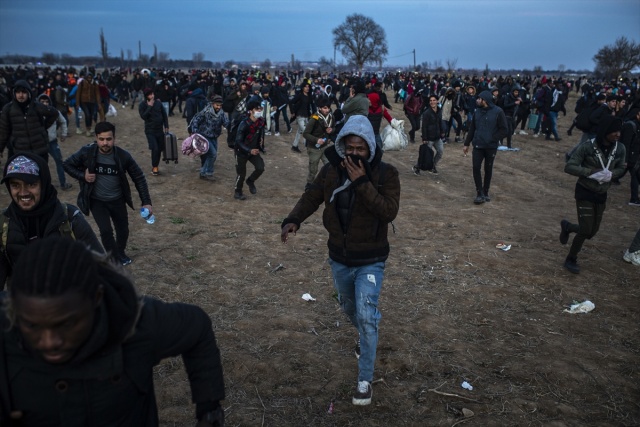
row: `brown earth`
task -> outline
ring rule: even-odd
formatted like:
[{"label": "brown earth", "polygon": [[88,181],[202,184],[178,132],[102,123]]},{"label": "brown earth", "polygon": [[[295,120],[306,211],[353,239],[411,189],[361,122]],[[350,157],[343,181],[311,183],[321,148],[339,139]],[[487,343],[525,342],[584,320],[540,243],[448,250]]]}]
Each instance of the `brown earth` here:
[{"label": "brown earth", "polygon": [[[304,189],[308,156],[289,151],[293,135],[267,136],[266,172],[257,183],[258,194],[243,202],[233,199],[234,166],[232,152],[226,148],[226,133],[221,138],[214,183],[198,180],[199,159],[181,158],[179,164],[161,164],[161,177],[148,176],[157,222],[150,226],[131,211],[130,268],[141,292],[166,300],[198,304],[210,314],[222,354],[227,398],[224,402],[228,426],[451,426],[462,422],[470,426],[640,426],[640,344],[639,323],[640,269],[621,260],[638,227],[638,208],[627,206],[629,177],[610,190],[607,210],[599,234],[585,245],[579,259],[583,272],[575,276],[561,267],[569,247],[558,243],[560,219],[576,220],[573,192],[576,178],[563,173],[563,155],[580,137],[565,135],[573,114],[560,118],[561,143],[517,135],[513,139],[520,152],[499,152],[495,163],[491,202],[475,207],[470,157],[463,157],[461,143],[447,143],[439,175],[414,176],[411,171],[419,146],[411,145],[404,151],[386,152],[383,159],[399,168],[402,192],[380,304],[382,315],[373,400],[369,407],[354,407],[350,401],[357,377],[357,364],[353,353],[355,333],[335,300],[320,212],[309,218],[287,246],[279,243],[280,224]],[[193,408],[181,359],[165,360],[154,372],[162,426],[193,426]],[[137,110],[117,108],[117,143],[131,152],[145,171],[150,170],[150,156]],[[595,303],[595,310],[585,315],[562,312],[571,303],[588,299]],[[65,156],[91,139],[75,135],[61,145]],[[177,112],[169,121],[180,142],[186,135],[186,125]],[[66,202],[75,202],[76,191],[60,194]],[[403,119],[400,103],[394,105],[393,116]],[[500,242],[512,245],[508,253],[495,248]],[[317,301],[307,303],[300,297],[308,291]],[[474,386],[471,392],[460,387],[463,380]],[[473,411],[465,418],[463,408]]]}]

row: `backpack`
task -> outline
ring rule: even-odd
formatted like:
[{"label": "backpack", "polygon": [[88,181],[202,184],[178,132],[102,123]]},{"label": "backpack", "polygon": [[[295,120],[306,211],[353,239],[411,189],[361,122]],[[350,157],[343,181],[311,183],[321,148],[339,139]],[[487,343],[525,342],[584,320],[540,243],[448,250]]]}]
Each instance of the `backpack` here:
[{"label": "backpack", "polygon": [[407,113],[411,115],[419,115],[421,111],[422,107],[422,97],[415,94],[411,94],[407,99],[404,106]]},{"label": "backpack", "polygon": [[246,113],[245,113],[238,116],[231,122],[229,126],[228,137],[228,148],[235,148],[235,141],[238,128],[240,123],[248,117]]},{"label": "backpack", "polygon": [[419,152],[418,166],[420,170],[427,171],[432,170],[434,166],[434,153],[432,148],[426,143],[420,145]]},{"label": "backpack", "polygon": [[221,107],[223,111],[229,114],[233,112],[234,106],[234,101],[228,97],[223,101],[222,107]]},{"label": "backpack", "polygon": [[[75,240],[75,236],[71,227],[70,220],[81,212],[78,210],[72,210],[72,206],[62,202],[59,202],[66,214],[62,223],[60,223],[58,228],[61,236],[70,238]],[[8,254],[6,253],[6,249],[8,237],[8,233],[10,218],[6,214],[7,209],[2,210],[2,226],[0,230],[0,253],[4,253],[8,260]]]},{"label": "backpack", "polygon": [[592,113],[601,105],[596,102],[588,106],[583,108],[576,118],[575,121],[575,127],[580,130],[584,132],[588,132],[592,126],[592,124],[589,118]]}]

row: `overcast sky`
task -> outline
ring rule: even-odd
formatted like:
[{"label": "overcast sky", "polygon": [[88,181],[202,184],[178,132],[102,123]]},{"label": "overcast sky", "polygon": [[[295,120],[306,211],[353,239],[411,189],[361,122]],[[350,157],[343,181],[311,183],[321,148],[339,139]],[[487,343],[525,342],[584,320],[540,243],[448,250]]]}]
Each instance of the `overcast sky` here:
[{"label": "overcast sky", "polygon": [[[143,54],[153,55],[155,43],[159,52],[167,52],[170,59],[191,59],[194,53],[202,51],[205,59],[215,62],[236,61],[289,61],[292,55],[303,61],[317,61],[322,55],[332,60],[334,55],[332,29],[343,23],[349,14],[359,13],[371,18],[385,29],[389,52],[385,65],[412,66],[414,48],[417,64],[457,58],[457,67],[484,69],[486,64],[492,69],[532,69],[536,66],[556,70],[561,63],[567,69],[594,69],[592,57],[604,45],[611,44],[622,35],[640,43],[640,0],[314,0],[101,0],[0,0],[0,55],[17,54],[40,56],[44,51],[59,54],[100,56],[99,33],[103,29],[111,56],[119,57],[122,49],[126,58],[129,49],[136,58],[140,41]],[[343,59],[338,52],[337,63]]]}]

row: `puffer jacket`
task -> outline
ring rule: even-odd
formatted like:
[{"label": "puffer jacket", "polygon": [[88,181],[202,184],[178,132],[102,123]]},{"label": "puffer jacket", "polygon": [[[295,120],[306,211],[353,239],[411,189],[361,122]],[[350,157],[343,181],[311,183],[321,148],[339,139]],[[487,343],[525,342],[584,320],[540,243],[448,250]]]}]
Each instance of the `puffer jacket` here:
[{"label": "puffer jacket", "polygon": [[[348,266],[358,266],[385,261],[389,256],[388,224],[395,219],[399,209],[400,193],[400,182],[398,172],[394,166],[381,162],[382,152],[376,149],[375,138],[368,120],[365,116],[355,116],[349,119],[338,135],[335,145],[329,148],[324,152],[329,161],[317,175],[310,187],[302,196],[282,224],[294,223],[299,227],[302,222],[310,216],[324,203],[323,223],[329,234],[328,245],[330,259]],[[352,134],[356,134],[366,140],[370,148],[371,156],[365,164],[367,174],[348,185],[346,189],[340,192],[335,192],[344,184],[347,177],[346,170],[340,165],[345,156],[343,137]],[[341,194],[347,195],[349,199],[347,211],[342,213],[338,200]],[[365,126],[361,121],[367,121]]]},{"label": "puffer jacket", "polygon": [[435,141],[442,137],[442,111],[439,107],[435,112],[430,106],[422,113],[422,141]]},{"label": "puffer jacket", "polygon": [[221,110],[216,114],[214,109],[210,104],[200,112],[195,115],[190,123],[191,131],[194,133],[198,133],[209,139],[213,139],[217,138],[221,135],[223,127],[227,128],[229,125],[229,120],[226,114]]},{"label": "puffer jacket", "polygon": [[[36,358],[24,347],[18,327],[10,327],[5,313],[0,307],[0,421],[0,425],[12,425],[8,419],[8,411],[23,411],[23,416],[18,425],[28,427],[90,426],[95,427],[154,427],[159,425],[157,405],[154,392],[153,369],[162,359],[181,355],[190,380],[192,400],[196,405],[196,413],[201,414],[225,397],[223,375],[219,351],[208,315],[199,307],[181,303],[167,303],[148,297],[138,297],[131,283],[117,273],[102,273],[103,296],[90,337],[70,362],[63,365],[53,365]],[[0,304],[6,300],[6,293],[0,293]]]},{"label": "puffer jacket", "polygon": [[167,114],[163,106],[161,101],[156,99],[153,105],[149,106],[146,100],[140,102],[139,107],[139,115],[144,121],[146,134],[160,134],[164,132],[164,129],[169,127],[168,118]]},{"label": "puffer jacket", "polygon": [[602,143],[605,137],[604,133],[609,124],[615,118],[607,116],[603,119],[603,123],[598,129],[599,131],[595,138],[584,142],[577,147],[565,165],[564,172],[578,177],[577,185],[581,186],[594,193],[601,194],[606,194],[611,185],[611,182],[600,183],[588,177],[596,171],[602,169],[602,167],[596,151],[600,152],[604,164],[606,167],[611,156],[611,162],[608,170],[612,172],[612,180],[621,177],[625,171],[625,167],[626,151],[623,143],[617,142],[606,150]]},{"label": "puffer jacket", "polygon": [[[30,98],[28,102],[23,109],[15,99],[14,94],[14,100],[5,106],[0,113],[0,154],[8,147],[10,153],[29,152],[42,156],[48,154],[49,141],[47,129],[55,123],[59,114],[58,110],[54,107],[44,105]],[[31,93],[28,83],[18,80],[15,87],[23,87]]]},{"label": "puffer jacket", "polygon": [[[85,215],[89,215],[90,197],[95,183],[86,183],[84,176],[86,169],[95,170],[98,151],[98,143],[94,143],[86,145],[63,162],[63,166],[66,173],[79,181],[80,190],[77,201],[78,206]],[[114,156],[121,184],[123,195],[128,206],[134,210],[130,186],[127,178],[126,173],[130,174],[141,200],[141,205],[152,205],[146,180],[144,174],[129,152],[114,145]]]}]

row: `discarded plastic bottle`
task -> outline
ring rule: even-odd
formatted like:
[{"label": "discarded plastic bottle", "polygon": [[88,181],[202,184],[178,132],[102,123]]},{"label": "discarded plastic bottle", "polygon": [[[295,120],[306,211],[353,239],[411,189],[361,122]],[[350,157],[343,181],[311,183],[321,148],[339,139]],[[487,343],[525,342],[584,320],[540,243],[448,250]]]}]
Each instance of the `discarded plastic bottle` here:
[{"label": "discarded plastic bottle", "polygon": [[148,209],[143,207],[143,208],[140,209],[140,214],[143,219],[145,219],[148,224],[153,224],[155,221],[155,217],[153,214],[152,215]]}]

